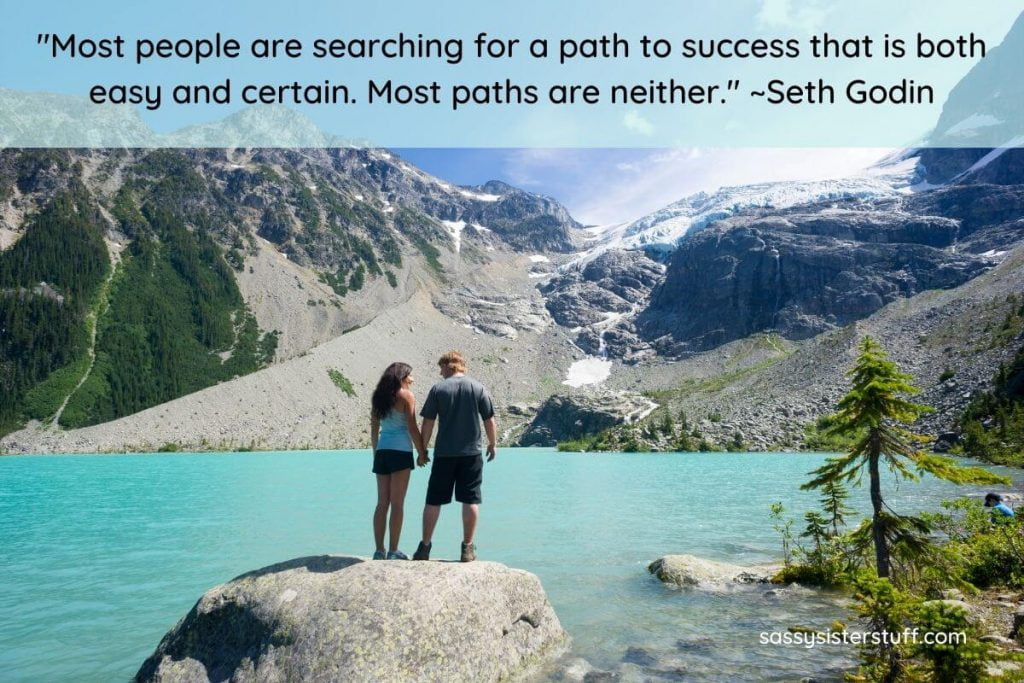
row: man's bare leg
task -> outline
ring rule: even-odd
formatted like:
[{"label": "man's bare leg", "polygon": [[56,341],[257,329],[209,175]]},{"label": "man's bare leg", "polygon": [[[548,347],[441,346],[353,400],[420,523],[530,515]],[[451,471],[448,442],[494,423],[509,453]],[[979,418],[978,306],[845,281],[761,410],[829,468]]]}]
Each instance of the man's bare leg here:
[{"label": "man's bare leg", "polygon": [[479,508],[478,504],[462,504],[462,514],[464,534],[464,544],[472,544],[474,538],[479,516]]},{"label": "man's bare leg", "polygon": [[423,531],[422,542],[426,545],[431,545],[432,541],[432,536],[439,518],[441,507],[436,505],[431,505],[427,504],[424,508],[423,517]]}]

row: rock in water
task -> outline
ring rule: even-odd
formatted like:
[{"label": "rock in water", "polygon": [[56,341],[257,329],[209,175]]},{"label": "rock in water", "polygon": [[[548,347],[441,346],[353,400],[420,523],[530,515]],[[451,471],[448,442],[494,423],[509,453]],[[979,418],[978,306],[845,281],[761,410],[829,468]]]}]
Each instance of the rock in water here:
[{"label": "rock in water", "polygon": [[193,608],[164,638],[136,675],[135,681],[420,681],[505,680],[560,654],[568,641],[536,575],[492,562],[469,563],[373,561],[341,556],[315,556],[296,559],[250,572],[207,591]]},{"label": "rock in water", "polygon": [[679,586],[717,585],[731,583],[768,583],[773,575],[779,571],[779,566],[759,566],[749,567],[714,561],[687,554],[681,555],[667,555],[651,563],[647,569],[662,582]]},{"label": "rock in water", "polygon": [[536,415],[517,443],[521,446],[555,446],[560,442],[591,435],[618,424],[635,422],[647,415],[658,406],[639,394],[624,392],[608,392],[597,395],[555,395],[546,400],[538,410]]}]

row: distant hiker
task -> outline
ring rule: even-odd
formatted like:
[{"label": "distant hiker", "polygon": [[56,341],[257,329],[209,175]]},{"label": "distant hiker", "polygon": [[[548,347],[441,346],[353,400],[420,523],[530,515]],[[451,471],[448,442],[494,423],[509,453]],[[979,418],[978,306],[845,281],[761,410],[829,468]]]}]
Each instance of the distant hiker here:
[{"label": "distant hiker", "polygon": [[[474,537],[479,514],[479,505],[482,501],[481,492],[483,462],[480,445],[482,422],[487,438],[487,460],[495,459],[497,433],[492,400],[484,385],[466,376],[466,362],[458,351],[443,354],[438,362],[442,379],[431,388],[420,413],[423,418],[421,429],[424,445],[428,445],[437,419],[439,424],[423,517],[423,537],[414,555],[413,560],[428,560],[432,544],[432,536],[440,514],[440,506],[451,503],[453,492],[456,501],[462,503],[463,537],[460,560],[468,563],[476,558]],[[431,460],[422,452],[417,465],[424,466]]]},{"label": "distant hiker", "polygon": [[[407,556],[398,549],[404,513],[404,502],[411,472],[414,466],[412,451],[414,447],[422,459],[426,457],[424,442],[416,421],[416,399],[410,388],[413,382],[412,369],[407,363],[395,362],[388,366],[380,378],[371,400],[371,441],[373,452],[373,471],[377,480],[377,504],[372,518],[376,548],[373,556],[375,560],[391,559],[408,560]],[[390,506],[390,535],[388,553],[384,552],[384,539]]]},{"label": "distant hiker", "polygon": [[984,507],[993,509],[993,516],[1014,517],[1015,514],[1012,508],[1002,501],[1002,496],[995,493],[989,493],[985,495],[984,503]]}]

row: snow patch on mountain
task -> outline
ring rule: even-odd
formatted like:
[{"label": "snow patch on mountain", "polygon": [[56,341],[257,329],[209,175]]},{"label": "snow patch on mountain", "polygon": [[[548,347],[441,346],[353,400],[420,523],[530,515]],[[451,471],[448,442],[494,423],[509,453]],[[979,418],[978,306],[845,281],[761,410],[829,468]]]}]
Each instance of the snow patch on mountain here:
[{"label": "snow patch on mountain", "polygon": [[610,377],[612,365],[611,361],[596,357],[587,357],[572,364],[568,370],[566,379],[562,383],[573,388],[577,388],[587,385],[600,384]]},{"label": "snow patch on mountain", "polygon": [[972,137],[976,135],[978,129],[1003,124],[1002,120],[989,114],[982,114],[974,113],[951,127],[944,133],[947,135],[966,137]]},{"label": "snow patch on mountain", "polygon": [[968,169],[953,179],[956,180],[982,169],[997,159],[1009,149],[1016,148],[1024,145],[1024,136],[1018,136],[993,149],[975,163]]},{"label": "snow patch on mountain", "polygon": [[465,220],[453,221],[444,220],[440,222],[445,226],[453,240],[456,252],[461,252],[461,235],[466,226]]},{"label": "snow patch on mountain", "polygon": [[804,204],[853,199],[872,200],[913,192],[919,177],[918,158],[897,155],[848,178],[805,181],[782,181],[721,188],[712,192],[698,192],[628,224],[588,229],[594,241],[582,255],[580,260],[587,260],[608,249],[644,249],[663,252],[671,251],[685,234],[750,209],[781,209]]},{"label": "snow patch on mountain", "polygon": [[458,192],[463,196],[478,201],[491,202],[495,202],[501,199],[501,195],[475,192],[464,189],[459,189]]}]

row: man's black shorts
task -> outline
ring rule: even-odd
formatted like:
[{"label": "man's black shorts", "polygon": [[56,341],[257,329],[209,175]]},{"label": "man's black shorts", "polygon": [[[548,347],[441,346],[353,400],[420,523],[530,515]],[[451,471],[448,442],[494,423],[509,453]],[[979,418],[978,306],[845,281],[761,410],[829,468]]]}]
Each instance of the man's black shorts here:
[{"label": "man's black shorts", "polygon": [[469,504],[478,504],[482,502],[481,492],[483,461],[482,455],[470,456],[434,457],[427,490],[426,503],[430,505],[443,505],[451,502],[453,492],[456,501]]},{"label": "man's black shorts", "polygon": [[412,452],[387,449],[378,449],[374,454],[374,458],[372,470],[373,474],[388,475],[407,469],[413,469],[414,465],[413,456]]}]

